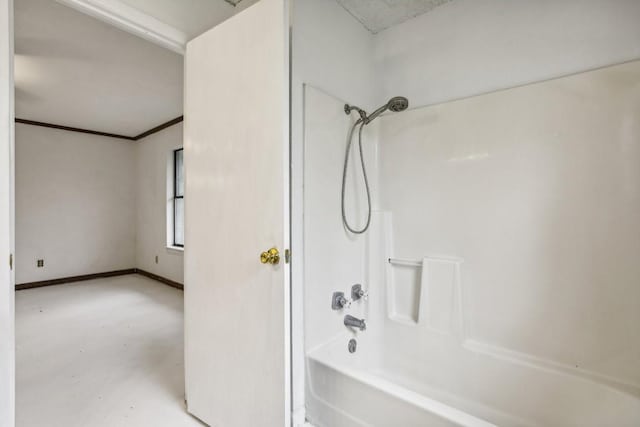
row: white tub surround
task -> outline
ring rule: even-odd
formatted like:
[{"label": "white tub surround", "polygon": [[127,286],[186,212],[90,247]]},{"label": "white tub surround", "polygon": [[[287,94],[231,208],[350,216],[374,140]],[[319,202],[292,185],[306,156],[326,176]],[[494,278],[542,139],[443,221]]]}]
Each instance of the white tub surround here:
[{"label": "white tub surround", "polygon": [[[375,197],[372,228],[365,236],[346,235],[340,221],[340,180],[345,137],[351,121],[342,111],[343,101],[309,87],[306,92],[305,163],[305,274],[307,419],[318,427],[395,426],[637,426],[640,421],[640,345],[636,325],[640,324],[639,267],[636,254],[640,253],[640,102],[640,61],[382,117],[363,141]],[[359,282],[370,292],[368,301],[356,301],[349,310],[334,311],[329,307],[332,291],[346,291]],[[358,219],[363,214],[361,178],[356,174],[349,183],[349,213]],[[367,331],[349,331],[341,324],[345,314],[367,319]],[[346,346],[352,337],[358,340],[357,352],[350,354]]]}]

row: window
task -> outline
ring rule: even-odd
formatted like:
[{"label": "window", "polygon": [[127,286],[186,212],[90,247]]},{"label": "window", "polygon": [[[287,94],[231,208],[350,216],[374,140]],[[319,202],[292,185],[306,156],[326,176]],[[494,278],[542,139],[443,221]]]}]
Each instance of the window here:
[{"label": "window", "polygon": [[184,174],[183,153],[183,149],[178,149],[173,152],[173,170],[174,174],[173,179],[173,246],[180,247],[184,247]]}]

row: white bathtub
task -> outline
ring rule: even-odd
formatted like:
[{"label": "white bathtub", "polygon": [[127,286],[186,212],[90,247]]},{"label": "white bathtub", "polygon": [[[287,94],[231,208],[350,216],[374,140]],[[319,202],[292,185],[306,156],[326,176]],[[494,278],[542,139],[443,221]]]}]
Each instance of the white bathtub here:
[{"label": "white bathtub", "polygon": [[[421,364],[411,364],[414,354],[404,354],[401,347],[393,346],[393,340],[381,341],[362,335],[356,354],[347,353],[347,342],[351,336],[346,335],[311,351],[307,356],[307,418],[315,427],[340,427],[373,426],[385,427],[454,426],[484,427],[489,426],[640,427],[640,396],[574,375],[502,359],[466,349],[453,341],[434,339],[431,349],[421,349],[419,357]],[[387,343],[387,348],[376,347],[375,341]]]}]

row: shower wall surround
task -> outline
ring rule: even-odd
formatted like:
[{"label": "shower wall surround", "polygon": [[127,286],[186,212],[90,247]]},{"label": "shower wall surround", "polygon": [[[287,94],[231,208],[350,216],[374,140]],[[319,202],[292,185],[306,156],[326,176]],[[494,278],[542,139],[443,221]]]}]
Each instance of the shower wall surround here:
[{"label": "shower wall surround", "polygon": [[[307,416],[317,426],[349,427],[363,425],[488,425],[634,426],[640,419],[640,340],[636,329],[640,321],[640,263],[640,82],[640,60],[567,77],[381,117],[363,139],[373,190],[374,213],[371,230],[364,236],[349,236],[340,222],[340,183],[345,143],[350,120],[341,109],[343,101],[307,85],[305,89],[305,346],[307,357]],[[330,309],[332,291],[347,291],[353,283],[361,283],[370,291],[370,299],[340,313]],[[361,175],[349,176],[348,214],[362,219],[364,204]],[[350,332],[341,323],[346,313],[368,320],[366,332]],[[358,351],[349,355],[346,344],[353,336],[359,340]],[[408,265],[390,264],[388,258],[408,261]]]},{"label": "shower wall surround", "polygon": [[384,117],[380,129],[380,206],[392,214],[393,255],[402,258],[419,258],[433,253],[463,258],[462,273],[463,316],[467,340],[514,351],[635,386],[640,391],[640,341],[637,328],[640,322],[640,183],[640,62],[633,62],[586,73]]},{"label": "shower wall surround", "polygon": [[[352,285],[362,283],[366,268],[366,237],[349,234],[342,225],[341,216],[340,194],[345,146],[348,131],[357,115],[354,111],[352,119],[346,115],[342,108],[344,103],[310,86],[305,86],[305,164],[304,201],[306,214],[304,227],[305,247],[305,343],[307,350],[323,344],[345,330],[342,322],[345,313],[331,310],[331,296],[334,291],[342,291],[348,296]],[[351,155],[346,184],[346,210],[350,220],[359,228],[365,223],[367,204],[362,186],[359,156]],[[363,146],[369,171],[372,189],[378,188],[377,179],[378,173],[375,167],[377,124],[373,123],[363,129]],[[354,315],[365,314],[359,311],[365,304],[354,304],[350,313]],[[374,192],[372,196],[373,201],[380,199]]]}]

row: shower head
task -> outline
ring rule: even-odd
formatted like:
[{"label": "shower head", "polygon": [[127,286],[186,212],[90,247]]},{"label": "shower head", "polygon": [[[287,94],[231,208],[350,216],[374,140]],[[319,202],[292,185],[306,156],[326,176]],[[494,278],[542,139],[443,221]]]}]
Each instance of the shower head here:
[{"label": "shower head", "polygon": [[401,96],[397,96],[390,99],[387,103],[376,110],[365,119],[365,124],[368,124],[376,118],[381,114],[388,109],[393,112],[399,112],[403,111],[408,108],[409,103],[407,98]]},{"label": "shower head", "polygon": [[400,112],[408,108],[409,103],[407,98],[400,96],[399,96],[391,98],[387,104],[387,108],[392,111],[395,112]]},{"label": "shower head", "polygon": [[364,124],[368,124],[376,118],[385,111],[389,110],[393,112],[399,112],[403,111],[408,108],[409,103],[407,98],[401,96],[397,96],[392,98],[384,105],[379,108],[369,115],[363,110],[358,107],[347,104],[344,105],[344,111],[348,116],[354,109],[358,112],[360,116],[359,122],[363,122]]}]

